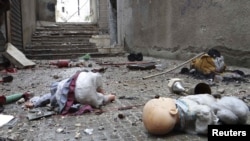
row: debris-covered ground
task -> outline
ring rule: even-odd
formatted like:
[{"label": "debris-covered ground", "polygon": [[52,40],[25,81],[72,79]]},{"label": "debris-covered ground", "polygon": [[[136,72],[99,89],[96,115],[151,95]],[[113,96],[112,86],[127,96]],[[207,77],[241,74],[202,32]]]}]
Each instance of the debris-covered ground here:
[{"label": "debris-covered ground", "polygon": [[[47,141],[57,140],[64,141],[82,140],[87,141],[97,141],[106,140],[111,141],[115,140],[120,141],[131,141],[170,140],[185,140],[189,141],[202,140],[207,140],[206,136],[191,135],[183,133],[175,133],[163,136],[153,136],[148,134],[144,128],[142,121],[142,108],[145,103],[156,96],[177,98],[181,95],[170,93],[167,86],[169,78],[180,78],[184,80],[185,87],[192,87],[196,84],[203,82],[211,84],[212,93],[219,93],[223,95],[234,95],[244,100],[249,106],[250,102],[250,90],[249,83],[239,81],[210,83],[210,80],[195,79],[187,75],[179,74],[180,68],[174,70],[168,73],[145,79],[142,78],[144,77],[159,73],[179,65],[183,61],[170,60],[148,57],[144,57],[144,61],[157,62],[157,69],[139,70],[134,70],[128,69],[125,62],[128,62],[126,55],[118,57],[91,58],[86,65],[92,68],[101,66],[107,68],[103,76],[106,93],[115,93],[117,97],[114,102],[103,107],[103,111],[88,113],[78,116],[66,116],[54,115],[34,120],[30,120],[26,117],[30,114],[38,112],[42,113],[46,111],[46,107],[29,110],[24,108],[22,103],[15,102],[10,104],[4,105],[4,111],[0,114],[12,115],[16,118],[0,128],[0,141],[4,140]],[[22,69],[18,69],[16,73],[10,73],[14,78],[12,82],[8,83],[3,83],[0,85],[1,93],[6,96],[17,93],[22,93],[28,91],[32,91],[36,95],[41,95],[49,92],[49,87],[52,82],[61,80],[70,76],[74,73],[79,70],[85,69],[85,67],[57,68],[56,66],[50,66],[47,60],[40,61],[34,60],[37,64],[35,68]],[[246,74],[250,74],[250,69],[228,66],[228,69],[238,69],[242,71]],[[100,65],[96,62],[111,62],[115,64]]]}]

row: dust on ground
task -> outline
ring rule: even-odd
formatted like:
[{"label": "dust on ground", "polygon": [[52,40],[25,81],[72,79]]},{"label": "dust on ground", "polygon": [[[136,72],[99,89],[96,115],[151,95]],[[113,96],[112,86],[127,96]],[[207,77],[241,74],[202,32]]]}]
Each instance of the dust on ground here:
[{"label": "dust on ground", "polygon": [[[163,70],[154,69],[144,70],[130,70],[123,63],[128,61],[126,56],[120,56],[118,57],[92,58],[86,62],[92,68],[86,67],[59,68],[49,65],[49,60],[33,60],[37,64],[35,68],[24,69],[20,69],[15,73],[10,73],[15,79],[10,83],[3,83],[0,87],[2,95],[8,95],[30,91],[34,92],[35,95],[39,96],[49,92],[49,87],[52,82],[58,81],[69,77],[78,70],[89,69],[96,67],[103,67],[107,68],[103,76],[104,87],[107,93],[116,93],[116,99],[114,102],[102,107],[104,113],[88,113],[78,116],[65,116],[55,115],[35,120],[28,120],[27,116],[32,110],[24,109],[23,104],[13,103],[4,106],[4,112],[1,114],[12,115],[15,117],[14,121],[0,128],[0,140],[11,140],[30,141],[34,140],[39,141],[50,141],[54,140],[69,141],[77,140],[92,141],[99,141],[103,140],[114,141],[151,141],[155,140],[162,141],[167,139],[171,141],[176,140],[185,140],[189,141],[202,140],[207,140],[206,136],[193,135],[182,133],[174,133],[163,136],[155,136],[148,134],[143,125],[142,120],[142,108],[145,103],[156,96],[177,98],[181,95],[174,94],[169,91],[167,86],[169,78],[180,78],[184,80],[185,87],[191,87],[201,82],[208,82],[209,80],[194,79],[193,77],[181,74],[179,68],[167,73],[146,79],[141,78],[159,73],[179,65],[184,61],[173,60],[169,60],[144,56],[143,61],[152,61],[163,66]],[[245,101],[249,104],[250,90],[249,83],[235,82],[220,82],[211,85],[212,93],[220,93],[223,95],[233,95],[242,98],[246,98]],[[250,74],[250,69],[228,66],[228,69],[238,69],[242,71],[246,74]],[[97,62],[106,62],[121,63],[118,65],[104,65],[100,66]],[[133,108],[122,110],[117,109],[130,106]]]}]

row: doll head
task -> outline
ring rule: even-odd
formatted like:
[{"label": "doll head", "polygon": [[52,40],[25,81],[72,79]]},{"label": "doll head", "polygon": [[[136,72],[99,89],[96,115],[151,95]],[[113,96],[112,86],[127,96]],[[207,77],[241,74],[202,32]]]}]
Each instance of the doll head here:
[{"label": "doll head", "polygon": [[149,133],[157,135],[163,135],[168,133],[174,128],[176,123],[177,123],[178,117],[178,110],[175,103],[175,100],[170,98],[165,98],[161,97],[157,99],[152,99],[147,102],[144,107],[143,110],[142,118],[144,126]]}]

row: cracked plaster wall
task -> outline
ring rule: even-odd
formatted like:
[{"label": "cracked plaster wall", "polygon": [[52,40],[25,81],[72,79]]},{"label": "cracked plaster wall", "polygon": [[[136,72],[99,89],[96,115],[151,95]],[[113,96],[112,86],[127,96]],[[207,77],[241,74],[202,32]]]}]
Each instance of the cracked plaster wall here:
[{"label": "cracked plaster wall", "polygon": [[128,0],[117,0],[118,6],[117,12],[118,22],[118,42],[124,46],[129,52],[141,52],[145,55],[155,56],[172,59],[179,59],[186,60],[203,51],[206,51],[211,48],[215,48],[219,50],[225,58],[226,64],[246,67],[250,67],[250,50],[249,46],[250,30],[249,24],[250,20],[250,0],[177,0]]}]

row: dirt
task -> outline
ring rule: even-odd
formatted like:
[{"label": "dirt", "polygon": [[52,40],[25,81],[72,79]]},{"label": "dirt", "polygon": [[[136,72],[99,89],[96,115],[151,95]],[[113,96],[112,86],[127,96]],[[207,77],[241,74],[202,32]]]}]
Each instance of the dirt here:
[{"label": "dirt", "polygon": [[[98,67],[103,67],[107,68],[103,75],[104,87],[107,93],[112,93],[116,94],[116,99],[114,102],[102,107],[103,111],[98,113],[94,112],[76,116],[68,116],[54,115],[34,120],[30,120],[26,117],[33,112],[48,110],[45,107],[31,110],[23,107],[23,103],[14,102],[10,104],[4,105],[4,110],[1,114],[11,115],[15,116],[14,120],[0,128],[0,140],[40,141],[57,140],[67,141],[76,140],[89,140],[93,141],[108,140],[126,141],[129,140],[137,141],[152,140],[185,140],[189,141],[200,140],[207,140],[207,136],[192,135],[184,133],[174,133],[164,136],[155,136],[148,134],[143,125],[141,116],[143,105],[149,100],[156,96],[165,97],[177,98],[181,96],[170,92],[167,86],[169,78],[179,78],[183,79],[185,87],[190,88],[199,83],[204,82],[210,85],[213,94],[219,93],[223,96],[227,96],[232,95],[244,100],[250,106],[250,90],[249,83],[238,81],[212,83],[211,80],[203,79],[197,79],[190,76],[179,73],[181,68],[179,68],[167,73],[161,73],[169,69],[173,68],[184,62],[176,60],[168,60],[144,56],[143,61],[156,62],[163,70],[153,68],[146,70],[130,70],[124,62],[128,62],[126,55],[117,57],[93,58],[86,62],[86,66],[92,67],[80,67],[60,68],[49,65],[49,60],[33,60],[36,64],[35,68],[18,69],[16,73],[8,73],[14,77],[13,82],[0,84],[1,95],[8,95],[30,91],[34,92],[34,95],[39,96],[49,92],[50,83],[69,77],[77,71],[85,69],[90,69]],[[242,71],[246,74],[250,74],[250,69],[231,66],[226,69],[237,69]],[[101,65],[97,62],[104,62],[121,63],[116,65]],[[163,74],[145,79],[142,78],[159,73]],[[188,67],[188,64],[182,67]]]}]

